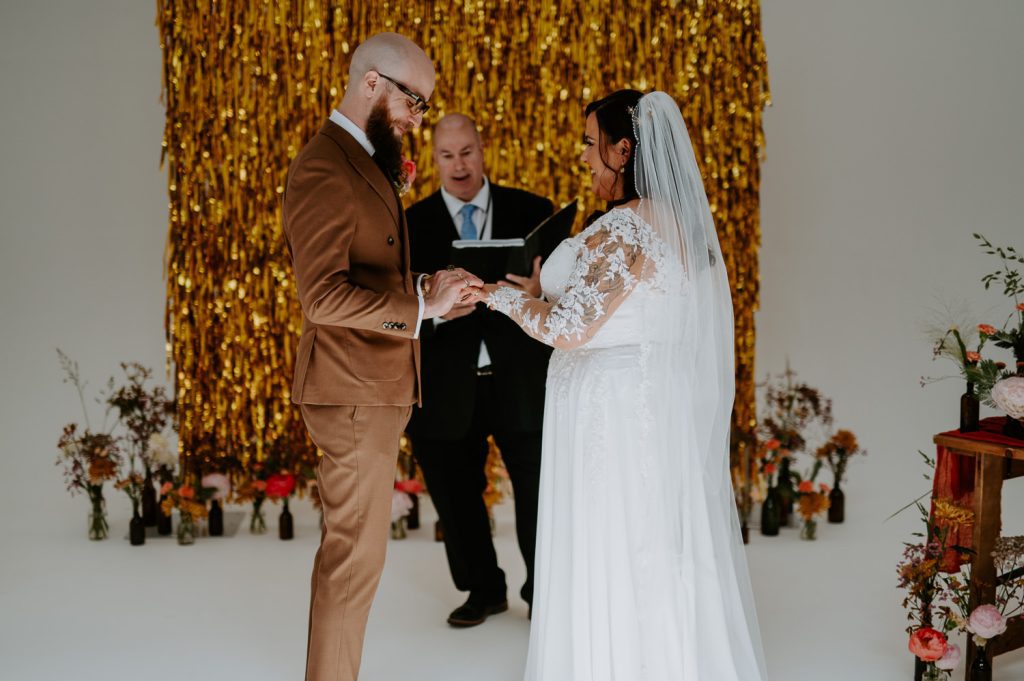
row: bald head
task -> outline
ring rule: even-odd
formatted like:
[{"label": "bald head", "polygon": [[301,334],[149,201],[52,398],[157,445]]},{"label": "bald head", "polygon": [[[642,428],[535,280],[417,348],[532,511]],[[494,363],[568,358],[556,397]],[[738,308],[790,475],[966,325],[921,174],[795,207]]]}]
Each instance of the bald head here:
[{"label": "bald head", "polygon": [[483,150],[481,138],[472,119],[462,114],[453,113],[447,115],[436,124],[433,133],[433,157],[439,172],[442,184],[446,191],[463,201],[470,201],[479,191],[483,185]]},{"label": "bald head", "polygon": [[357,47],[353,54],[349,69],[349,78],[350,88],[364,79],[367,74],[372,71],[384,74],[402,82],[426,99],[431,95],[435,84],[435,74],[432,62],[423,50],[412,41],[397,33],[380,33],[369,38]]}]

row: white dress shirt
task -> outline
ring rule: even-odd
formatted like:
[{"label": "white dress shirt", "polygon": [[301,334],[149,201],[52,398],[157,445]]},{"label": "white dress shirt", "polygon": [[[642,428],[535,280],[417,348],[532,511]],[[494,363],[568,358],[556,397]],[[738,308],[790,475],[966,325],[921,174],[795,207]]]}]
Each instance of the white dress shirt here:
[{"label": "white dress shirt", "polygon": [[[478,239],[492,239],[493,227],[493,212],[491,208],[491,193],[488,179],[484,177],[483,185],[477,194],[468,201],[463,201],[449,193],[442,187],[441,192],[442,197],[455,225],[456,231],[461,231],[461,217],[460,212],[465,205],[471,204],[477,207],[472,218],[477,228]],[[485,342],[481,341],[480,352],[478,358],[478,368],[488,366],[491,362]],[[435,327],[448,320],[434,318]]]},{"label": "white dress shirt", "polygon": [[[329,119],[350,134],[371,157],[375,154],[375,149],[364,131],[350,119],[336,109],[332,110]],[[416,289],[419,307],[417,321],[413,338],[415,339],[419,337],[421,326],[424,316],[425,304],[421,286],[423,275],[421,274],[416,283]]]}]

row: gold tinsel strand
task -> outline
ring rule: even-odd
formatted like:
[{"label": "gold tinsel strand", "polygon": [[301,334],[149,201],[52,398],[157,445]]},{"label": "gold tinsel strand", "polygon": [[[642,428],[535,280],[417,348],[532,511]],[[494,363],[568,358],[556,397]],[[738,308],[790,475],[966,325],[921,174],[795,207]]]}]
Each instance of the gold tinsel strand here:
[{"label": "gold tinsel strand", "polygon": [[166,319],[168,360],[175,377],[181,453],[199,465],[237,460],[242,473],[274,443],[285,444],[309,465],[316,457],[289,396],[294,354],[302,319],[280,221],[281,196],[289,163],[322,123],[343,92],[351,52],[364,38],[381,31],[398,31],[422,45],[438,67],[438,83],[429,120],[408,141],[420,173],[407,205],[435,191],[438,179],[429,154],[430,124],[449,111],[462,111],[475,118],[486,143],[485,164],[493,181],[522,187],[564,203],[579,197],[583,216],[597,206],[579,159],[584,104],[619,88],[663,89],[677,98],[694,140],[735,295],[737,368],[736,424],[743,431],[754,426],[754,314],[758,306],[759,162],[764,143],[760,116],[769,96],[759,2],[747,0],[648,0],[643,2],[536,0],[330,3],[319,0],[195,3],[184,0],[158,0],[157,22],[164,58],[163,90],[167,112],[163,149],[170,184]]}]

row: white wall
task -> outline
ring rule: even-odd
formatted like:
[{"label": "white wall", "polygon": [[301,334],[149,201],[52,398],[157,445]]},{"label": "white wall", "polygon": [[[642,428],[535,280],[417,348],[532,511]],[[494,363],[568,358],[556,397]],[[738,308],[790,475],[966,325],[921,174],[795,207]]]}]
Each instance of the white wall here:
[{"label": "white wall", "polygon": [[806,2],[766,0],[762,11],[774,105],[765,112],[767,159],[763,166],[762,306],[758,316],[758,373],[781,370],[788,355],[800,377],[834,396],[837,421],[856,430],[871,454],[851,471],[853,495],[871,499],[883,515],[920,485],[917,449],[930,449],[932,433],[958,426],[959,380],[919,388],[919,376],[949,373],[949,365],[931,361],[930,347],[917,328],[929,309],[944,301],[969,300],[998,327],[1012,308],[997,291],[985,292],[979,280],[998,264],[976,247],[971,232],[981,232],[994,242],[1024,248],[1024,129],[1020,126],[1024,97],[1020,69],[1024,62],[1024,3],[933,1]]},{"label": "white wall", "polygon": [[3,534],[39,531],[37,524],[84,522],[86,502],[64,495],[59,470],[53,466],[61,425],[81,417],[74,392],[62,383],[55,350],[58,346],[79,360],[83,373],[96,389],[126,360],[137,360],[155,368],[162,380],[164,363],[162,256],[167,220],[165,180],[158,166],[164,113],[159,101],[161,70],[154,2],[101,2],[6,0],[0,7],[0,321],[0,480],[4,481],[0,500]]},{"label": "white wall", "polygon": [[[916,328],[935,302],[965,298],[994,311],[1003,301],[982,291],[978,279],[995,264],[975,247],[969,233],[980,230],[996,242],[1023,245],[1024,134],[1019,121],[1024,102],[1018,71],[1024,61],[1024,3],[990,0],[971,3],[933,0],[805,2],[766,0],[762,12],[775,105],[764,114],[768,147],[763,172],[762,308],[758,315],[758,373],[781,370],[788,355],[801,377],[834,397],[837,422],[856,431],[871,454],[852,468],[848,514],[866,524],[868,537],[844,537],[842,528],[822,528],[841,548],[850,548],[877,575],[864,618],[876,618],[877,632],[864,643],[887,669],[910,665],[896,633],[902,626],[892,569],[914,517],[883,524],[884,517],[925,488],[916,449],[929,449],[931,434],[956,425],[960,385],[954,381],[920,389],[919,376],[943,372]],[[5,1],[0,6],[0,461],[0,534],[5,540],[32,533],[57,533],[74,522],[84,536],[85,502],[63,494],[53,448],[63,422],[79,418],[76,396],[61,382],[54,349],[59,346],[78,359],[95,387],[124,360],[135,359],[161,369],[164,363],[162,253],[166,227],[165,177],[158,166],[163,115],[159,102],[160,56],[152,2]],[[801,575],[787,544],[762,542],[752,556],[759,601],[768,618],[799,606],[785,577]],[[766,637],[773,669],[802,669],[783,631]],[[1007,520],[1010,530],[1024,531],[1024,491],[1018,483]],[[18,574],[0,560],[0,575]],[[851,645],[852,665],[863,650]],[[860,635],[855,622],[845,640]],[[828,560],[824,551],[803,553]]]}]

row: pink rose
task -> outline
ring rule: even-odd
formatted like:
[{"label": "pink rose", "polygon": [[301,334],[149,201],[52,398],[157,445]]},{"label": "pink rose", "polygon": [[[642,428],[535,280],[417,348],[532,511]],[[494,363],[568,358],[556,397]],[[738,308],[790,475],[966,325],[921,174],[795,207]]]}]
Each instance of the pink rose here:
[{"label": "pink rose", "polygon": [[211,488],[215,490],[211,499],[218,500],[224,500],[230,492],[231,488],[230,482],[227,476],[222,473],[211,473],[203,476],[201,480],[201,486],[204,488]]},{"label": "pink rose", "polygon": [[910,651],[924,662],[935,662],[943,657],[947,648],[947,641],[945,636],[940,632],[932,628],[924,627],[916,631],[911,635],[908,646]]},{"label": "pink rose", "polygon": [[985,639],[991,639],[1005,632],[1007,628],[1006,620],[998,609],[993,605],[980,605],[971,614],[968,621],[967,630],[978,637]]},{"label": "pink rose", "polygon": [[959,647],[954,644],[949,644],[944,655],[940,659],[935,662],[936,667],[941,670],[950,671],[954,670],[959,664],[961,660],[961,652]]},{"label": "pink rose", "polygon": [[991,389],[991,398],[999,409],[1011,417],[1018,419],[1024,418],[1024,377],[1012,376],[997,382]]},{"label": "pink rose", "polygon": [[396,489],[393,493],[391,508],[391,517],[393,523],[409,514],[413,506],[412,500],[410,499],[409,495]]}]

